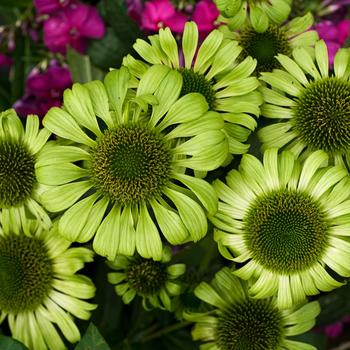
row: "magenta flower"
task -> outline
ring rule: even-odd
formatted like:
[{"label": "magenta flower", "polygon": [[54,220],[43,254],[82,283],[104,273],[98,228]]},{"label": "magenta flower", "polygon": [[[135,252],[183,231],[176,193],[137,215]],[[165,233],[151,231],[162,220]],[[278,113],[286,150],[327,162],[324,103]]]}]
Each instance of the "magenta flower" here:
[{"label": "magenta flower", "polygon": [[83,4],[73,4],[63,10],[53,14],[50,18],[45,21],[43,26],[44,34],[44,40],[45,44],[51,51],[56,52],[65,53],[68,45],[82,53],[86,50],[88,38],[103,38],[105,31],[105,24],[95,8],[91,6]]},{"label": "magenta flower", "polygon": [[26,83],[25,95],[19,100],[15,102],[14,107],[19,115],[24,116],[31,114],[36,114],[41,117],[45,115],[48,110],[52,107],[61,105],[63,92],[65,89],[71,87],[72,83],[71,75],[68,68],[59,65],[57,61],[52,61],[47,70],[43,72],[36,68],[31,71],[27,78]]},{"label": "magenta flower", "polygon": [[143,11],[143,4],[142,0],[125,0],[127,7],[128,11],[128,15],[133,19],[140,25],[141,25],[142,21],[142,17],[141,15]]},{"label": "magenta flower", "polygon": [[216,21],[220,13],[219,12],[215,4],[210,0],[200,0],[195,7],[192,17],[192,19],[197,25],[199,31],[203,36],[207,36],[213,29],[217,27]]},{"label": "magenta flower", "polygon": [[12,63],[12,59],[4,54],[2,53],[0,53],[0,68],[5,67],[7,67],[11,65]]},{"label": "magenta flower", "polygon": [[350,32],[350,20],[343,20],[336,24],[328,20],[326,20],[316,24],[315,28],[318,33],[320,38],[324,40],[328,48],[329,62],[332,66],[333,64],[335,55],[338,49],[342,47],[349,36]]},{"label": "magenta flower", "polygon": [[184,28],[185,23],[188,18],[183,12],[177,11],[169,0],[151,0],[145,4],[141,18],[143,19],[141,25],[144,30],[157,31],[161,28],[168,27],[175,33],[182,33]]},{"label": "magenta flower", "polygon": [[72,0],[34,0],[34,5],[39,13],[46,14],[52,13],[60,10],[72,3]]},{"label": "magenta flower", "polygon": [[340,336],[343,331],[344,325],[345,323],[349,323],[350,321],[350,316],[345,316],[339,321],[335,323],[323,327],[323,331],[327,337],[332,339],[337,337]]}]

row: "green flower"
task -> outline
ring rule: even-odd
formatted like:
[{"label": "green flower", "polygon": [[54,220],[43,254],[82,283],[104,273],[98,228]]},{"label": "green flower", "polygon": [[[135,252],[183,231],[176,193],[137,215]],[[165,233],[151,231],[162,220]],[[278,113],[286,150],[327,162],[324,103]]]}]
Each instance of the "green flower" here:
[{"label": "green flower", "polygon": [[306,159],[302,166],[288,150],[278,156],[277,149],[265,150],[263,164],[252,155],[244,155],[238,170],[233,170],[226,176],[227,185],[218,180],[213,185],[219,197],[219,208],[217,213],[211,220],[217,228],[214,236],[224,257],[243,264],[234,274],[246,280],[253,278],[254,280],[249,291],[254,298],[264,298],[272,296],[277,293],[277,303],[280,308],[288,308],[304,299],[306,295],[315,295],[322,291],[329,291],[342,285],[329,274],[330,270],[335,271],[339,276],[350,277],[350,245],[348,241],[350,222],[350,181],[347,171],[341,166],[327,166],[328,155],[320,150],[313,153]]},{"label": "green flower", "polygon": [[0,323],[7,318],[9,327],[13,337],[24,343],[29,349],[42,350],[50,349],[55,350],[66,349],[62,336],[72,343],[77,342],[80,338],[80,333],[71,316],[86,320],[90,318],[91,311],[97,306],[80,299],[88,299],[93,297],[95,293],[95,288],[90,278],[75,273],[83,267],[85,262],[93,261],[93,252],[85,248],[69,248],[70,242],[62,238],[58,234],[56,225],[49,231],[42,228],[37,221],[27,220],[26,225],[28,232],[24,232],[22,223],[13,224],[10,219],[2,216],[0,230]]},{"label": "green flower", "polygon": [[136,250],[144,258],[162,259],[162,247],[160,231],[171,244],[200,240],[207,232],[206,210],[213,215],[217,209],[217,196],[209,184],[185,173],[186,169],[204,171],[213,170],[222,164],[228,153],[227,141],[222,131],[223,121],[216,112],[207,112],[208,106],[201,94],[188,94],[180,99],[181,75],[163,66],[154,66],[144,75],[136,92],[128,89],[129,73],[125,67],[110,72],[105,79],[105,83],[94,81],[84,85],[76,84],[64,93],[64,109],[54,108],[49,111],[43,121],[45,127],[60,137],[77,142],[67,146],[52,141],[41,151],[36,171],[38,180],[50,187],[41,197],[44,206],[51,212],[65,211],[59,222],[59,232],[70,241],[86,242],[94,236],[93,246],[96,252],[113,260],[117,254],[132,256]]},{"label": "green flower", "polygon": [[198,30],[195,22],[187,22],[185,27],[182,39],[183,64],[181,63],[182,59],[179,55],[179,48],[176,41],[169,28],[159,30],[159,34],[149,37],[151,44],[138,38],[133,47],[137,52],[147,63],[134,59],[130,54],[124,58],[123,64],[129,68],[131,73],[134,77],[133,83],[138,87],[138,81],[147,71],[149,66],[161,64],[181,73],[182,83],[181,96],[195,92],[202,94],[205,98],[211,110],[219,112],[224,121],[224,130],[229,142],[229,150],[231,154],[243,154],[249,149],[249,145],[245,144],[248,137],[258,124],[252,115],[258,116],[260,112],[259,105],[263,102],[260,94],[256,90],[260,85],[256,77],[250,77],[256,66],[256,61],[249,57],[239,64],[237,58],[243,49],[234,41],[230,40],[224,41],[222,32],[214,29],[198,48]]},{"label": "green flower", "polygon": [[0,216],[4,217],[9,225],[13,225],[18,221],[22,221],[24,231],[28,231],[26,216],[30,215],[38,219],[43,227],[48,229],[51,224],[51,220],[44,210],[38,203],[38,198],[43,189],[38,183],[35,174],[35,168],[37,160],[37,154],[45,144],[50,135],[48,130],[39,130],[39,120],[37,116],[29,115],[26,119],[26,127],[24,128],[20,119],[12,108],[8,110],[0,113],[0,162],[1,166],[0,171]]},{"label": "green flower", "polygon": [[214,1],[222,15],[232,29],[241,29],[247,21],[251,22],[254,29],[260,32],[265,31],[269,24],[270,23],[279,25],[287,19],[291,9],[291,0],[214,0]]},{"label": "green flower", "polygon": [[250,56],[257,60],[256,72],[262,72],[271,71],[276,68],[280,68],[280,64],[275,56],[281,54],[291,56],[293,49],[297,47],[303,47],[307,50],[311,50],[318,39],[317,31],[309,30],[313,23],[313,16],[309,13],[302,17],[296,18],[283,25],[278,25],[270,24],[263,30],[256,30],[251,22],[237,31],[231,31],[226,25],[219,28],[225,35],[229,39],[238,41],[240,45],[243,49],[241,57],[245,58]]},{"label": "green flower", "polygon": [[115,260],[108,265],[116,271],[108,274],[108,281],[115,286],[116,293],[121,296],[124,303],[128,304],[134,299],[136,295],[142,298],[143,307],[148,311],[151,307],[164,309],[169,311],[173,311],[172,298],[180,294],[183,285],[177,279],[186,272],[186,264],[176,264],[170,265],[171,255],[170,249],[168,247],[163,250],[163,255],[161,261],[155,261],[152,259],[145,259],[139,256],[130,257],[124,256],[117,256]]},{"label": "green flower", "polygon": [[280,349],[291,350],[317,350],[311,345],[288,339],[290,337],[306,332],[314,326],[316,317],[320,311],[320,306],[316,301],[296,306],[282,311],[278,309],[275,297],[260,299],[251,298],[247,292],[249,284],[233,275],[231,270],[225,267],[218,272],[210,284],[203,282],[195,289],[196,296],[209,305],[210,311],[203,313],[185,313],[185,318],[196,323],[192,332],[193,339],[205,342],[199,349],[204,350],[276,350]]},{"label": "green flower", "polygon": [[344,164],[343,158],[349,159],[350,153],[350,51],[346,49],[339,50],[335,57],[334,64],[334,75],[329,73],[327,47],[323,41],[318,41],[312,56],[302,48],[293,50],[294,60],[283,55],[276,57],[285,70],[276,70],[271,73],[263,73],[261,78],[271,87],[263,87],[262,91],[265,98],[265,103],[262,109],[262,113],[265,117],[282,120],[261,129],[258,134],[259,138],[263,144],[263,149],[274,147],[281,147],[291,150],[297,157],[302,153],[307,154],[314,150],[321,149],[331,155],[336,164]]}]

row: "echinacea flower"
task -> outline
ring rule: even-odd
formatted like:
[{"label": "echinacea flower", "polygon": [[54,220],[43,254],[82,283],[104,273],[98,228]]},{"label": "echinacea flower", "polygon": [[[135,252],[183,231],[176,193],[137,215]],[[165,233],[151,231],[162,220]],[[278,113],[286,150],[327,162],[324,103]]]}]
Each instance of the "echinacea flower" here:
[{"label": "echinacea flower", "polygon": [[329,72],[328,51],[324,41],[318,41],[312,56],[304,48],[298,48],[293,51],[293,59],[283,55],[278,55],[277,58],[283,69],[276,70],[270,73],[262,73],[261,79],[271,87],[263,87],[261,91],[264,95],[265,102],[262,108],[262,115],[268,118],[275,119],[276,122],[259,130],[258,136],[263,145],[263,149],[274,147],[282,147],[290,150],[297,156],[314,150],[321,149],[329,153],[337,164],[344,164],[350,156],[350,126],[349,122],[350,110],[350,51],[346,49],[339,50],[335,57],[334,64],[334,74]]},{"label": "echinacea flower", "polygon": [[265,31],[269,24],[279,25],[287,19],[291,9],[291,0],[215,0],[214,2],[231,29],[240,29],[247,21],[251,23],[254,30],[258,31]]},{"label": "echinacea flower", "polygon": [[50,51],[54,52],[65,53],[69,45],[81,53],[85,52],[87,45],[87,41],[89,38],[98,39],[103,37],[105,33],[105,25],[96,8],[85,4],[78,3],[67,7],[60,11],[52,14],[43,24],[44,38],[44,42]]},{"label": "echinacea flower", "polygon": [[178,278],[185,273],[186,268],[186,264],[171,264],[171,253],[169,247],[164,247],[161,261],[155,261],[152,259],[145,259],[137,255],[132,257],[118,255],[114,261],[108,264],[115,272],[108,273],[108,281],[115,286],[116,293],[121,296],[124,303],[128,304],[137,296],[141,297],[143,306],[146,310],[152,308],[159,308],[173,312],[172,300],[174,296],[178,296],[181,292],[182,286]]},{"label": "echinacea flower", "polygon": [[327,166],[328,156],[324,151],[320,150],[311,154],[301,166],[290,151],[285,151],[278,155],[278,148],[265,150],[263,164],[252,155],[244,155],[238,170],[232,170],[226,177],[227,185],[217,179],[213,185],[219,197],[219,208],[217,214],[210,218],[216,228],[214,236],[224,257],[243,264],[234,274],[245,280],[251,280],[249,292],[255,299],[266,298],[277,294],[277,304],[280,309],[289,308],[302,301],[309,295],[315,295],[322,291],[329,291],[343,284],[330,275],[331,270],[344,277],[350,277],[350,244],[348,240],[350,220],[350,181],[347,170],[340,166]]},{"label": "echinacea flower", "polygon": [[48,215],[38,202],[38,198],[42,188],[38,183],[35,174],[35,169],[38,154],[51,134],[48,130],[43,129],[39,131],[39,120],[37,116],[31,115],[27,117],[25,129],[15,110],[11,109],[0,113],[0,217],[7,218],[12,226],[18,221],[22,222],[26,231],[26,217],[28,214],[34,216],[46,228],[50,227],[51,221]]},{"label": "echinacea flower", "polygon": [[75,324],[72,316],[86,320],[90,318],[91,312],[97,306],[81,299],[91,299],[95,293],[95,288],[91,280],[87,277],[75,273],[83,268],[85,263],[93,260],[93,252],[85,248],[70,248],[70,243],[58,234],[56,225],[49,231],[42,228],[36,221],[28,220],[24,223],[27,228],[25,233],[20,222],[14,223],[7,217],[1,214],[0,223],[0,263],[1,267],[0,280],[0,322],[7,320],[13,338],[22,342],[31,350],[63,350],[67,348],[61,338],[65,338],[72,343],[77,342],[80,338],[80,333],[78,328]]},{"label": "echinacea flower", "polygon": [[313,30],[309,30],[313,24],[313,16],[309,13],[302,17],[295,18],[283,25],[277,25],[271,24],[263,30],[257,31],[252,25],[252,23],[248,23],[239,30],[235,31],[231,31],[226,25],[219,28],[225,33],[225,37],[238,41],[243,50],[242,57],[252,57],[257,60],[256,72],[260,73],[273,70],[280,67],[279,62],[275,59],[276,55],[281,54],[289,56],[292,54],[292,50],[297,47],[303,47],[308,50],[312,49],[318,38],[317,32]]},{"label": "echinacea flower", "polygon": [[211,110],[219,113],[224,122],[224,131],[228,139],[230,154],[244,154],[250,147],[244,143],[257,124],[252,115],[258,116],[260,112],[259,106],[262,102],[261,95],[256,91],[259,86],[258,78],[250,77],[256,66],[256,61],[249,56],[240,63],[236,60],[242,50],[235,41],[224,42],[222,33],[214,29],[206,38],[198,49],[198,39],[199,35],[197,25],[193,22],[188,22],[185,26],[182,42],[182,47],[184,59],[184,65],[180,64],[179,49],[176,41],[169,28],[161,29],[159,35],[149,36],[150,44],[141,39],[137,39],[134,48],[147,63],[134,59],[130,54],[124,58],[123,64],[128,67],[136,79],[136,86],[138,81],[146,72],[150,65],[163,65],[181,74],[182,78],[181,96],[195,92],[204,96]]},{"label": "echinacea flower", "polygon": [[288,350],[317,350],[314,346],[291,339],[290,337],[304,333],[313,327],[316,318],[320,311],[320,307],[317,301],[295,306],[282,311],[278,309],[275,297],[258,300],[250,297],[248,292],[249,282],[245,282],[234,276],[229,268],[225,267],[218,271],[211,283],[203,282],[195,289],[195,295],[208,305],[209,311],[204,313],[185,313],[185,318],[196,323],[191,333],[194,340],[205,342],[200,346],[200,350],[277,350],[281,349]]},{"label": "echinacea flower", "polygon": [[123,67],[119,70],[113,70],[107,74],[104,84],[98,81],[91,82],[84,85],[76,84],[64,93],[64,109],[52,108],[44,118],[43,125],[55,134],[73,142],[68,145],[51,141],[40,154],[36,172],[39,181],[50,188],[41,195],[42,204],[51,212],[65,211],[59,222],[59,232],[70,241],[86,242],[94,236],[93,247],[96,252],[113,260],[117,254],[132,256],[136,250],[142,258],[162,259],[162,246],[160,231],[171,244],[181,244],[187,241],[197,241],[207,234],[206,211],[213,214],[217,207],[217,198],[214,191],[208,183],[185,173],[186,169],[208,171],[219,167],[228,154],[228,145],[224,134],[220,131],[223,126],[222,118],[213,112],[208,112],[208,106],[202,95],[193,93],[179,98],[181,87],[181,75],[163,66],[154,66],[144,75],[136,92],[128,89],[130,77],[127,68]]}]

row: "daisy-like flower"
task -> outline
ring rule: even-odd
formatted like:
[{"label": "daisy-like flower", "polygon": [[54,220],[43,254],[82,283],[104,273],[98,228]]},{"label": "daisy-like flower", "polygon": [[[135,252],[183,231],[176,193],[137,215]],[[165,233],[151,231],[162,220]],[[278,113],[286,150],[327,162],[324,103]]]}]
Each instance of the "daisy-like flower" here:
[{"label": "daisy-like flower", "polygon": [[[64,93],[64,109],[54,108],[49,111],[43,121],[45,127],[60,137],[77,142],[67,146],[56,142],[49,143],[41,152],[36,170],[39,181],[51,187],[40,196],[44,206],[51,212],[65,211],[59,222],[59,232],[70,241],[86,242],[94,236],[93,246],[96,252],[113,260],[117,254],[134,255],[135,249],[144,258],[162,259],[162,243],[159,230],[172,245],[199,240],[207,233],[206,210],[213,215],[217,208],[217,196],[209,184],[201,179],[197,179],[185,173],[186,169],[208,171],[219,167],[228,154],[228,145],[224,134],[220,131],[223,126],[222,118],[216,113],[208,112],[208,105],[200,94],[189,94],[179,99],[182,79],[180,74],[162,66],[154,66],[144,76],[135,94],[128,87],[130,75],[126,67],[112,71],[105,77],[105,84],[95,81],[84,85],[76,84]],[[148,102],[153,104],[147,112]]]},{"label": "daisy-like flower", "polygon": [[12,108],[1,113],[0,114],[0,215],[10,221],[10,225],[14,225],[18,220],[22,222],[27,233],[26,216],[31,215],[39,220],[43,227],[49,228],[51,224],[51,220],[45,211],[38,202],[38,198],[42,188],[38,183],[35,174],[35,167],[37,160],[37,155],[47,141],[50,135],[50,131],[43,129],[39,131],[39,120],[37,116],[29,115],[26,119],[26,127],[24,128],[20,119]]},{"label": "daisy-like flower", "polygon": [[253,28],[258,31],[263,31],[268,27],[269,23],[279,25],[287,19],[291,9],[291,0],[214,0],[214,1],[222,15],[227,22],[231,29],[239,29],[248,21],[252,23]]},{"label": "daisy-like flower", "polygon": [[278,148],[265,150],[263,164],[252,155],[244,155],[238,170],[233,170],[226,176],[227,185],[217,179],[213,185],[219,195],[219,208],[217,214],[211,219],[216,228],[214,236],[224,257],[243,264],[234,274],[246,280],[254,279],[249,291],[254,298],[265,298],[277,294],[277,303],[280,308],[288,308],[301,301],[308,295],[315,295],[322,291],[329,291],[342,285],[329,274],[330,269],[344,277],[350,277],[350,245],[348,241],[350,221],[350,180],[346,169],[341,166],[326,166],[329,156],[322,150],[312,153],[301,166],[290,151],[285,151],[278,155]]},{"label": "daisy-like flower", "polygon": [[257,133],[263,145],[263,149],[274,147],[282,147],[291,150],[297,157],[302,153],[306,154],[314,150],[321,149],[329,153],[337,164],[344,164],[344,157],[348,159],[350,155],[350,53],[348,49],[340,49],[334,58],[334,74],[329,72],[327,47],[323,41],[318,41],[315,47],[314,54],[310,55],[306,50],[299,48],[293,51],[294,60],[284,55],[278,55],[277,59],[284,69],[276,70],[271,73],[263,73],[261,79],[267,83],[270,87],[263,87],[262,92],[265,98],[265,103],[262,108],[262,115],[268,118],[277,119],[276,123],[263,128]]},{"label": "daisy-like flower", "polygon": [[80,338],[80,332],[75,324],[72,316],[86,320],[90,318],[91,311],[97,306],[80,299],[88,299],[93,297],[95,293],[95,288],[91,280],[85,276],[75,273],[83,267],[85,262],[93,261],[93,252],[85,248],[70,248],[70,242],[59,236],[56,225],[49,231],[45,230],[35,220],[28,220],[26,224],[29,232],[24,232],[22,225],[11,222],[8,217],[1,215],[0,238],[0,322],[7,320],[12,336],[23,343],[31,350],[64,350],[66,347],[62,338],[66,338],[71,343],[77,342]]},{"label": "daisy-like flower", "polygon": [[171,258],[171,254],[170,250],[167,246],[163,251],[162,259],[158,261],[143,258],[137,255],[132,257],[118,255],[115,260],[108,265],[117,272],[112,272],[108,274],[108,281],[115,286],[115,291],[122,299],[125,304],[129,304],[136,296],[141,296],[143,307],[148,311],[151,307],[164,309],[169,311],[173,311],[173,305],[172,300],[174,296],[178,296],[181,293],[182,287],[179,277],[185,273],[186,268],[186,264],[170,264]]},{"label": "daisy-like flower", "polygon": [[218,272],[210,284],[203,282],[195,289],[196,296],[208,305],[209,311],[205,313],[186,313],[185,318],[196,323],[192,331],[193,339],[205,342],[199,349],[204,350],[280,350],[317,350],[314,346],[290,339],[290,337],[304,333],[314,326],[316,318],[320,311],[320,307],[317,301],[303,304],[282,311],[277,306],[275,297],[258,300],[250,297],[248,291],[249,282],[243,281],[233,275],[231,270],[227,266]]},{"label": "daisy-like flower", "polygon": [[238,31],[231,31],[228,26],[223,26],[219,29],[225,34],[225,37],[238,41],[243,50],[241,57],[252,57],[257,60],[256,72],[263,72],[270,71],[281,66],[274,56],[281,54],[291,56],[293,49],[297,47],[303,47],[308,50],[312,49],[318,39],[318,35],[316,31],[310,29],[313,24],[313,16],[309,13],[304,16],[296,18],[283,25],[278,25],[270,24],[263,30],[258,31],[254,27],[252,22],[247,24]]},{"label": "daisy-like flower", "polygon": [[224,41],[222,32],[214,29],[206,38],[198,49],[198,39],[199,35],[197,25],[193,22],[187,22],[182,38],[183,64],[182,64],[177,43],[169,28],[161,29],[158,35],[149,36],[150,44],[141,39],[137,39],[134,48],[147,63],[135,59],[129,55],[124,58],[123,64],[128,67],[135,78],[134,84],[138,85],[138,81],[145,73],[150,65],[163,65],[181,73],[183,81],[180,96],[195,92],[202,94],[205,98],[211,110],[220,112],[224,122],[224,130],[229,142],[229,150],[231,154],[244,154],[250,147],[244,143],[257,124],[252,115],[258,116],[260,112],[259,105],[263,102],[260,94],[255,90],[260,86],[258,80],[251,76],[256,66],[256,61],[250,57],[240,63],[237,59],[242,50],[235,41],[230,40]]}]

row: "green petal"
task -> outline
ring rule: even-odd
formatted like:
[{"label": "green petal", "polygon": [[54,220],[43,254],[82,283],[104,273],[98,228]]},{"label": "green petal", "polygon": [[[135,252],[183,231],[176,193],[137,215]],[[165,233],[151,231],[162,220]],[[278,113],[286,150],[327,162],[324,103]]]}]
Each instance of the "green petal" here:
[{"label": "green petal", "polygon": [[290,314],[286,316],[284,316],[283,320],[285,325],[292,325],[300,323],[308,320],[312,320],[316,318],[319,314],[321,310],[320,305],[318,301],[314,301],[308,303]]},{"label": "green petal", "polygon": [[202,71],[206,64],[209,60],[216,52],[220,46],[223,39],[223,34],[217,30],[213,30],[206,38],[200,47],[197,55],[194,67],[194,71],[200,73],[205,73]]},{"label": "green petal", "polygon": [[256,282],[250,287],[249,292],[253,297],[258,299],[271,297],[272,296],[277,293],[278,287],[278,276],[274,273],[269,271],[263,270]]},{"label": "green petal", "polygon": [[152,64],[162,64],[162,62],[160,58],[156,49],[151,45],[145,41],[141,39],[137,39],[135,45],[134,43],[133,47],[138,54],[146,61]]},{"label": "green petal", "polygon": [[179,57],[177,43],[168,26],[164,29],[160,29],[159,32],[159,38],[162,49],[168,57],[169,58],[173,68],[177,69],[178,67],[179,69]]},{"label": "green petal", "polygon": [[295,163],[295,159],[293,154],[289,151],[283,151],[280,157],[278,164],[278,170],[281,188],[285,188],[287,185],[292,175]]},{"label": "green petal", "polygon": [[64,107],[79,124],[85,127],[94,133],[98,137],[102,135],[102,133],[99,128],[88,90],[82,85],[78,83],[74,83],[71,89],[66,89],[63,95]]},{"label": "green petal", "polygon": [[286,20],[289,14],[291,9],[290,5],[288,1],[275,0],[271,0],[270,2],[261,4],[262,8],[268,15],[274,23],[279,24],[280,24]]},{"label": "green petal", "polygon": [[293,56],[295,60],[302,69],[309,74],[315,79],[321,79],[320,73],[319,72],[316,67],[312,58],[308,52],[303,48],[300,47],[293,50]]},{"label": "green petal", "polygon": [[263,192],[265,185],[265,171],[263,166],[259,160],[253,156],[249,154],[245,154],[242,158],[239,170],[240,170],[243,178],[251,190],[252,189],[257,195]]},{"label": "green petal", "polygon": [[105,257],[109,260],[113,261],[118,253],[118,248],[120,237],[120,215],[121,207],[115,204],[110,211],[106,217],[102,222],[97,230],[93,243],[93,248],[96,253]]},{"label": "green petal", "polygon": [[285,80],[282,76],[275,74],[277,73],[262,72],[261,75],[260,79],[264,81],[272,86],[293,96],[299,96],[300,93],[302,89],[302,87],[299,83],[299,85],[294,84],[293,78],[294,77],[290,76],[290,80]]},{"label": "green petal", "polygon": [[265,151],[263,157],[263,161],[266,174],[265,178],[266,186],[271,190],[278,189],[280,186],[279,180],[278,165],[278,150],[277,148],[273,148]]},{"label": "green petal", "polygon": [[291,107],[296,105],[296,103],[291,99],[281,94],[274,90],[270,89],[266,87],[261,87],[258,91],[262,92],[265,103],[268,103],[280,106]]},{"label": "green petal", "polygon": [[41,195],[41,201],[46,209],[52,212],[57,212],[66,209],[72,205],[85,193],[94,185],[89,181],[81,181],[67,184],[52,188],[48,190]]},{"label": "green petal", "polygon": [[189,233],[186,228],[182,220],[178,214],[172,209],[165,206],[167,204],[162,205],[155,200],[151,200],[151,205],[154,213],[158,224],[163,234],[168,242],[174,245],[181,244],[185,242],[189,236]]},{"label": "green petal", "polygon": [[217,98],[223,98],[233,96],[241,96],[246,94],[257,89],[260,85],[260,83],[257,78],[253,77],[248,77],[250,78],[245,78],[239,81],[235,84],[227,87],[217,92],[216,95]]},{"label": "green petal", "polygon": [[339,49],[335,56],[334,61],[334,69],[335,75],[339,78],[341,78],[348,79],[350,75],[350,49]]},{"label": "green petal", "polygon": [[269,104],[264,104],[261,108],[261,114],[266,117],[268,118],[277,119],[291,119],[293,116],[292,112],[290,108],[286,108]]},{"label": "green petal", "polygon": [[218,199],[216,194],[212,187],[205,180],[199,179],[183,174],[178,173],[174,174],[174,178],[180,181],[190,189],[197,197],[203,205],[208,212],[209,215],[213,215],[216,213],[218,204]]},{"label": "green petal", "polygon": [[208,226],[206,217],[203,210],[200,205],[186,195],[177,191],[173,190],[169,188],[165,188],[164,193],[175,205],[183,222],[190,234],[192,239],[195,241],[198,241],[206,235]]},{"label": "green petal", "polygon": [[[289,73],[294,77],[302,84],[305,86],[308,85],[308,81],[304,73],[300,67],[290,58],[285,55],[279,54],[275,57],[279,62],[286,70]],[[327,73],[328,71],[328,66],[327,68]]]},{"label": "green petal", "polygon": [[24,129],[22,123],[20,119],[17,115],[14,109],[8,109],[0,114],[0,138],[3,139],[9,139],[16,141],[22,138],[24,134]]},{"label": "green petal", "polygon": [[292,127],[291,123],[286,122],[282,123],[278,123],[269,125],[259,130],[257,134],[260,141],[264,144],[263,149],[275,147],[280,148],[287,144],[297,136],[294,133],[289,131]]},{"label": "green petal", "polygon": [[278,289],[277,300],[277,304],[278,308],[283,309],[287,309],[292,307],[293,305],[293,301],[290,284],[289,276],[287,275],[279,275]]},{"label": "green petal", "polygon": [[310,47],[310,48],[315,45],[316,41],[320,39],[319,38],[317,31],[313,30],[310,30],[305,32],[290,39],[289,42],[292,48],[301,47]]},{"label": "green petal", "polygon": [[132,76],[134,76],[138,78],[139,79],[145,74],[149,67],[149,65],[141,61],[134,58],[129,54],[123,58],[122,65],[126,66],[129,70]]},{"label": "green petal", "polygon": [[107,92],[105,87],[101,81],[95,81],[88,82],[83,86],[88,90],[92,105],[94,114],[101,118],[106,124],[110,128],[114,128],[114,122],[111,116],[109,109],[109,104]]},{"label": "green petal", "polygon": [[269,25],[269,21],[268,17],[264,11],[260,8],[251,4],[249,8],[250,10],[250,18],[253,29],[254,28],[256,32],[261,33],[265,32],[267,29]]},{"label": "green petal", "polygon": [[124,207],[121,215],[119,229],[119,234],[120,236],[118,250],[118,254],[129,256],[133,255],[135,251],[135,245],[136,235],[134,221],[131,210],[131,206]]},{"label": "green petal", "polygon": [[164,65],[155,65],[150,67],[142,77],[139,83],[137,90],[136,96],[141,96],[147,94],[153,94],[157,89],[160,85],[160,84],[170,71],[170,68]]},{"label": "green petal", "polygon": [[40,151],[47,141],[51,134],[50,130],[44,129],[39,130],[39,117],[32,115],[28,115],[26,119],[26,125],[25,132],[23,140],[28,147],[32,154],[36,154]]},{"label": "green petal", "polygon": [[60,185],[65,184],[89,175],[88,169],[83,169],[76,165],[71,163],[59,163],[57,164],[47,165],[40,167],[36,167],[36,177],[38,182],[48,185]]},{"label": "green petal", "polygon": [[298,17],[294,18],[285,25],[286,33],[287,37],[292,37],[297,35],[306,31],[313,25],[314,21],[312,14],[309,11],[307,14],[301,17]]},{"label": "green petal", "polygon": [[197,26],[195,22],[186,22],[184,29],[182,40],[182,48],[184,56],[185,66],[189,70],[192,66],[193,59],[197,49],[198,41],[198,31]]},{"label": "green petal", "polygon": [[327,47],[324,41],[322,40],[318,41],[315,45],[315,53],[316,61],[317,63],[322,76],[324,78],[328,77],[328,52]]},{"label": "green petal", "polygon": [[98,195],[95,194],[81,200],[65,211],[62,217],[60,218],[58,228],[60,234],[67,239],[72,242],[76,241],[81,234],[84,227],[88,219],[94,203],[96,202]]},{"label": "green petal", "polygon": [[198,298],[204,301],[209,304],[219,308],[219,309],[226,310],[229,306],[225,300],[207,283],[206,282],[202,282],[195,288],[194,293]]},{"label": "green petal", "polygon": [[61,137],[80,143],[84,144],[90,147],[94,147],[96,144],[96,142],[86,135],[83,131],[78,124],[70,114],[59,108],[53,106],[47,113],[43,120],[43,125],[49,130],[55,134]]}]

